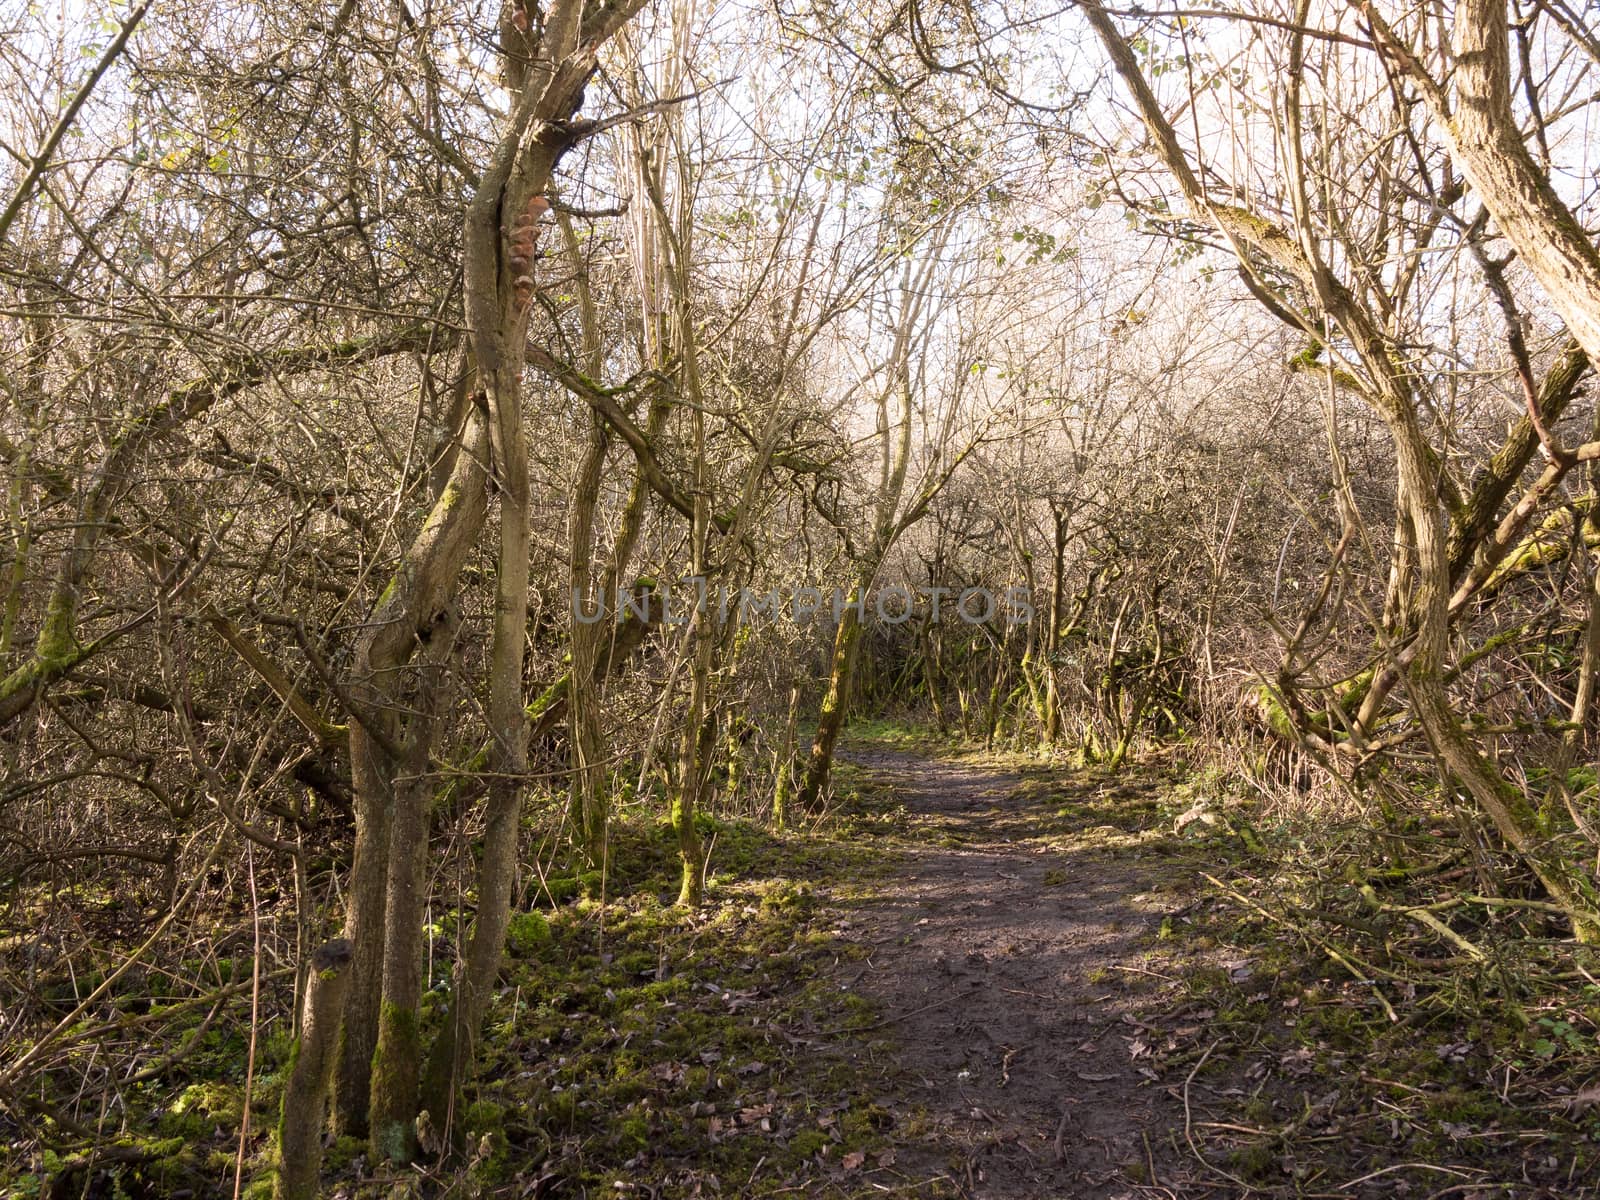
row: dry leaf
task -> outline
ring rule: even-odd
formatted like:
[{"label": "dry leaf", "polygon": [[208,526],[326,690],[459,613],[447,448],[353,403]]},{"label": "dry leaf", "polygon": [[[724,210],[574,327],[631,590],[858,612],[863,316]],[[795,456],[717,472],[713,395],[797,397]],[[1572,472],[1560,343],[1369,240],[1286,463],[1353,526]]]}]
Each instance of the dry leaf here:
[{"label": "dry leaf", "polygon": [[1582,1090],[1569,1099],[1569,1107],[1572,1111],[1581,1112],[1600,1104],[1600,1086],[1593,1086]]}]

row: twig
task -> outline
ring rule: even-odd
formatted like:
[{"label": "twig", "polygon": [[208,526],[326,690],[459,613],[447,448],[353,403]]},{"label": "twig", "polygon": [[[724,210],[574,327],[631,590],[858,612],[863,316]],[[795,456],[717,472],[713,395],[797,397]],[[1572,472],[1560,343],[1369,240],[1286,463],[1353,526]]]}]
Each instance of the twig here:
[{"label": "twig", "polygon": [[1177,979],[1173,976],[1139,967],[1120,964],[1110,964],[1110,969],[1149,976],[1171,982],[1177,982]]},{"label": "twig", "polygon": [[1190,1089],[1194,1078],[1220,1042],[1220,1038],[1213,1041],[1185,1078],[1182,1094],[1184,1109],[1184,1135],[1191,1151],[1197,1160],[1206,1168],[1222,1176],[1240,1187],[1245,1195],[1254,1190],[1242,1180],[1208,1161],[1198,1148],[1192,1134],[1193,1124],[1190,1100]]},{"label": "twig", "polygon": [[247,878],[252,912],[253,952],[251,1002],[251,1024],[242,1101],[239,1147],[235,1167],[234,1200],[238,1200],[242,1192],[243,1171],[250,1129],[250,1108],[253,1086],[259,1024],[261,945],[260,912],[257,894],[252,843],[246,840]]},{"label": "twig", "polygon": [[1007,1049],[1003,1056],[1001,1067],[1001,1080],[1000,1087],[1004,1088],[1010,1082],[1010,1064],[1020,1051],[1019,1049]]},{"label": "twig", "polygon": [[131,11],[122,24],[116,36],[105,50],[84,82],[79,88],[38,151],[31,157],[29,169],[0,218],[0,244],[40,179],[59,145],[102,77],[123,51],[130,37],[149,10],[151,0],[146,0]]},{"label": "twig", "polygon": [[1449,1175],[1462,1179],[1468,1179],[1475,1175],[1482,1176],[1487,1172],[1474,1170],[1461,1170],[1420,1162],[1408,1162],[1388,1166],[1341,1185],[1340,1190],[1348,1191],[1363,1183],[1397,1171],[1410,1169],[1427,1170]]},{"label": "twig", "polygon": [[1371,884],[1365,884],[1359,890],[1364,901],[1376,912],[1396,912],[1430,929],[1465,953],[1474,960],[1481,962],[1487,958],[1486,953],[1476,945],[1457,933],[1425,907],[1418,907],[1387,905],[1379,900]]},{"label": "twig", "polygon": [[1460,898],[1465,903],[1489,907],[1497,907],[1520,908],[1570,918],[1570,912],[1561,906],[1548,902],[1516,898],[1489,897],[1477,895],[1467,895]]},{"label": "twig", "polygon": [[1201,1157],[1195,1146],[1192,1136],[1192,1119],[1189,1095],[1190,1087],[1195,1076],[1208,1059],[1220,1042],[1220,1038],[1212,1041],[1185,1079],[1182,1096],[1184,1108],[1184,1127],[1185,1137],[1196,1157]]},{"label": "twig", "polygon": [[[0,1072],[0,1089],[8,1086],[19,1077],[23,1069],[33,1063],[54,1040],[81,1020],[84,1014],[130,970],[168,929],[205,881],[207,873],[219,856],[228,839],[218,838],[209,854],[196,870],[190,885],[148,937],[82,1001],[39,1039],[32,1047],[15,1062]],[[202,836],[202,830],[191,838],[191,845]]]}]

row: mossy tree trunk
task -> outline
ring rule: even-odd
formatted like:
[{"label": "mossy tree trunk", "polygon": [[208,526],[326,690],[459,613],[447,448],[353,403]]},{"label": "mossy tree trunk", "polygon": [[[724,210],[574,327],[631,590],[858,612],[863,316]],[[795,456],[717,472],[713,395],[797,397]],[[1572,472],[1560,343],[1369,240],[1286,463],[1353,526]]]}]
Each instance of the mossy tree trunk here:
[{"label": "mossy tree trunk", "polygon": [[[609,808],[605,766],[606,753],[602,717],[603,673],[599,669],[603,639],[611,628],[606,606],[617,603],[615,584],[594,596],[598,573],[595,562],[595,518],[610,440],[600,414],[588,409],[588,440],[574,476],[568,519],[568,578],[573,608],[570,638],[572,670],[569,703],[570,790],[569,811],[575,849],[589,865],[599,865],[604,858]],[[583,370],[591,379],[602,376],[602,359],[598,319],[588,281],[588,265],[569,216],[559,217],[566,261],[574,282],[581,325]],[[586,600],[595,606],[594,620],[588,620],[581,610]]]},{"label": "mossy tree trunk", "polygon": [[421,1054],[420,1003],[424,987],[423,970],[424,948],[423,921],[427,894],[430,809],[433,792],[429,763],[437,716],[444,705],[448,675],[445,668],[456,632],[454,621],[439,623],[422,655],[426,668],[419,673],[400,771],[392,784],[393,803],[385,913],[385,938],[377,1044],[372,1058],[369,1145],[372,1162],[405,1163],[416,1155],[415,1127]]},{"label": "mossy tree trunk", "polygon": [[714,742],[714,717],[707,711],[716,631],[711,613],[703,609],[697,612],[689,634],[691,641],[690,694],[682,725],[675,783],[670,802],[670,819],[678,845],[680,864],[679,906],[698,907],[704,897],[705,851],[695,821],[708,773],[707,755]]},{"label": "mossy tree trunk", "polygon": [[582,103],[585,84],[596,69],[596,53],[642,6],[644,0],[628,0],[592,13],[585,29],[583,0],[555,0],[536,32],[519,5],[509,5],[501,31],[505,52],[502,75],[512,103],[466,214],[463,245],[466,322],[483,389],[499,505],[496,594],[486,705],[491,737],[482,855],[475,881],[477,910],[449,1003],[449,1016],[431,1050],[420,1093],[431,1123],[448,1142],[457,1131],[456,1104],[502,961],[516,873],[523,782],[527,768],[529,721],[522,695],[528,604],[530,534],[528,448],[521,395],[540,221],[551,206],[545,196],[558,160],[580,136],[569,123]]},{"label": "mossy tree trunk", "polygon": [[944,694],[945,682],[942,666],[942,645],[941,628],[933,621],[931,612],[921,620],[918,635],[921,646],[921,661],[924,686],[937,729],[942,733],[948,729],[947,699]]},{"label": "mossy tree trunk", "polygon": [[796,729],[800,691],[797,687],[790,690],[784,732],[780,745],[775,755],[773,808],[772,821],[775,828],[784,829],[792,799],[795,777]]},{"label": "mossy tree trunk", "polygon": [[681,881],[678,905],[693,908],[703,902],[705,857],[695,820],[710,765],[707,761],[714,738],[714,717],[709,708],[718,616],[710,594],[708,542],[711,528],[710,485],[703,398],[699,374],[696,337],[689,303],[687,242],[674,237],[673,286],[677,310],[677,337],[682,354],[685,389],[694,402],[689,416],[694,457],[695,483],[690,553],[691,575],[700,586],[687,632],[690,679],[688,702],[681,731],[676,785],[670,801],[670,818],[679,848]]},{"label": "mossy tree trunk", "polygon": [[803,779],[796,797],[797,804],[803,811],[814,812],[821,808],[827,793],[836,746],[846,718],[858,644],[862,628],[858,604],[863,594],[863,585],[858,582],[851,591],[835,632],[827,687],[820,707],[815,731]]},{"label": "mossy tree trunk", "polygon": [[[349,736],[356,829],[353,861],[346,893],[345,933],[353,955],[335,1076],[333,1124],[339,1133],[359,1135],[368,1131],[372,1065],[378,1043],[388,929],[387,914],[396,779],[403,774],[405,730],[400,699],[406,684],[404,668],[418,645],[427,643],[484,520],[487,503],[485,463],[489,448],[488,423],[482,405],[474,404],[467,413],[451,477],[368,621],[346,681],[347,692],[359,706]],[[414,737],[412,753],[427,754]],[[416,934],[398,930],[398,936],[410,941]]]},{"label": "mossy tree trunk", "polygon": [[1046,746],[1054,746],[1061,737],[1061,698],[1056,667],[1063,633],[1066,553],[1071,512],[1065,505],[1052,496],[1050,503],[1053,523],[1051,578],[1051,591],[1047,611],[1047,627],[1044,642],[1044,714],[1042,739]]},{"label": "mossy tree trunk", "polygon": [[337,1042],[339,1022],[348,990],[352,949],[348,940],[338,939],[321,945],[313,955],[306,983],[300,1029],[282,1099],[278,1138],[279,1165],[274,1184],[274,1200],[315,1200],[319,1192],[319,1174],[329,1078]]}]

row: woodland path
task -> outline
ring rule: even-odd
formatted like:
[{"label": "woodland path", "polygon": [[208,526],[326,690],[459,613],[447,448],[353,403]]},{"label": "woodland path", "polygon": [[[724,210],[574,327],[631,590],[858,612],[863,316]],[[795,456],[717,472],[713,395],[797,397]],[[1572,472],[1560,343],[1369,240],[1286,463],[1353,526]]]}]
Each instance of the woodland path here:
[{"label": "woodland path", "polygon": [[892,879],[848,915],[846,935],[871,953],[845,970],[844,984],[873,1000],[885,1017],[871,1041],[846,1050],[882,1073],[900,1119],[892,1134],[894,1169],[908,1185],[940,1179],[937,1190],[973,1198],[1204,1196],[1215,1192],[1194,1178],[1195,1160],[1178,1150],[1184,1143],[1183,1083],[1150,1070],[1151,1050],[1183,1013],[1169,962],[1149,963],[1162,917],[1183,907],[1159,863],[1116,845],[1115,827],[1088,825],[1062,801],[1075,787],[1099,789],[1101,816],[1120,792],[1150,794],[1160,783],[1065,782],[1042,795],[1005,770],[872,748],[847,756],[875,785],[892,787],[909,812],[909,833]]}]

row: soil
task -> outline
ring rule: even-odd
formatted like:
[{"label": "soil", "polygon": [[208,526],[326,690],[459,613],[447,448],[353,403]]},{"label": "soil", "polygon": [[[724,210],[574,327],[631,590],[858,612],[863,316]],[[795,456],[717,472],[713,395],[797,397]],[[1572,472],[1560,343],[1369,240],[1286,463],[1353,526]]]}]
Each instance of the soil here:
[{"label": "soil", "polygon": [[974,1198],[1103,1197],[1205,1195],[1209,1186],[1191,1190],[1193,1160],[1179,1152],[1185,1125],[1184,1093],[1145,1063],[1179,1012],[1171,1011],[1173,977],[1145,965],[1163,916],[1183,907],[1152,860],[1120,854],[1090,830],[1063,828],[1060,799],[1046,800],[1019,787],[1021,778],[1002,769],[935,760],[908,753],[870,750],[849,757],[879,785],[892,786],[908,811],[912,830],[891,884],[853,910],[845,935],[872,952],[845,972],[842,983],[869,997],[883,1013],[882,1042],[854,1051],[883,1075],[901,1123],[892,1162],[908,1186],[942,1181],[935,1189]]}]

